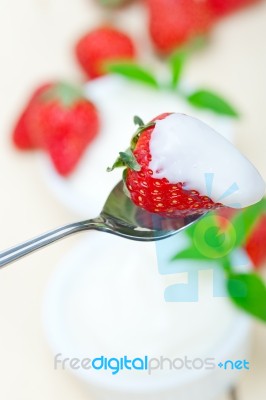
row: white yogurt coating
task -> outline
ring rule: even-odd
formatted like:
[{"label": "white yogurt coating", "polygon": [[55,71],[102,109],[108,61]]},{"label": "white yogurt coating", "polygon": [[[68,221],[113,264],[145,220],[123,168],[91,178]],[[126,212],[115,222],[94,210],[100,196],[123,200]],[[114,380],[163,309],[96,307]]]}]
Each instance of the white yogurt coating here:
[{"label": "white yogurt coating", "polygon": [[152,159],[148,167],[154,172],[153,176],[160,179],[164,177],[168,179],[170,183],[184,182],[186,189],[199,191],[201,195],[209,196],[212,200],[233,208],[243,208],[256,203],[261,200],[265,192],[265,182],[253,164],[228,141],[221,135],[202,121],[184,114],[174,113],[162,120],[157,121],[151,136],[150,149]]}]

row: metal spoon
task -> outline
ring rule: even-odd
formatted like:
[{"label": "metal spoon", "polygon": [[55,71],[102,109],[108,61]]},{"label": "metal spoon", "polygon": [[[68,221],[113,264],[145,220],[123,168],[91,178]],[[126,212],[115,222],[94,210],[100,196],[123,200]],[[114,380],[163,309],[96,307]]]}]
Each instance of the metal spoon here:
[{"label": "metal spoon", "polygon": [[140,241],[153,241],[163,239],[172,236],[196,221],[205,214],[193,215],[189,217],[171,219],[162,217],[156,214],[150,213],[134,205],[130,199],[125,194],[123,190],[123,183],[121,180],[114,188],[109,195],[101,213],[97,218],[66,225],[44,234],[4,251],[0,252],[0,267],[7,265],[41,248],[75,233],[92,229],[117,235],[128,239]]}]

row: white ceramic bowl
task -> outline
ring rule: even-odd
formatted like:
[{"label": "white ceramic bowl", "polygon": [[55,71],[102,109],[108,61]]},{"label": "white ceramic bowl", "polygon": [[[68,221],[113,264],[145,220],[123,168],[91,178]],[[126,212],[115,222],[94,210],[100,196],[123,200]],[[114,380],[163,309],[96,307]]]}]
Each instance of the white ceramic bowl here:
[{"label": "white ceramic bowl", "polygon": [[[198,302],[168,303],[164,301],[164,290],[170,283],[186,283],[186,274],[179,273],[160,275],[157,268],[156,245],[152,243],[143,243],[128,241],[109,235],[96,232],[89,234],[71,251],[64,258],[58,267],[47,289],[44,305],[44,324],[48,339],[54,354],[60,354],[60,359],[65,357],[82,359],[102,356],[119,358],[125,354],[132,358],[141,356],[174,358],[187,356],[192,359],[196,357],[213,357],[216,363],[230,359],[245,359],[248,355],[250,323],[248,318],[236,310],[227,298],[212,298],[211,271],[201,268],[199,284],[200,294]],[[108,371],[71,370],[77,377],[88,384],[88,389],[96,400],[217,400],[238,378],[238,371],[225,371],[217,367],[211,370],[202,370],[155,371],[152,375],[139,371],[135,373],[120,373],[114,376]],[[176,249],[182,247],[182,237],[176,236]],[[168,252],[169,245],[158,250]]]},{"label": "white ceramic bowl", "polygon": [[133,123],[133,116],[138,115],[146,122],[163,112],[183,112],[201,119],[214,128],[228,139],[233,141],[233,131],[232,120],[214,114],[210,112],[204,112],[191,107],[179,97],[176,93],[164,90],[158,90],[115,76],[106,76],[93,81],[86,85],[86,95],[97,105],[102,123],[99,135],[88,149],[75,172],[69,178],[64,178],[56,173],[47,157],[41,155],[41,170],[46,183],[52,190],[60,202],[82,217],[94,217],[98,215],[107,195],[121,178],[121,171],[117,170],[110,173],[106,173],[106,168],[113,164],[119,152],[127,148],[131,137],[136,129]]}]

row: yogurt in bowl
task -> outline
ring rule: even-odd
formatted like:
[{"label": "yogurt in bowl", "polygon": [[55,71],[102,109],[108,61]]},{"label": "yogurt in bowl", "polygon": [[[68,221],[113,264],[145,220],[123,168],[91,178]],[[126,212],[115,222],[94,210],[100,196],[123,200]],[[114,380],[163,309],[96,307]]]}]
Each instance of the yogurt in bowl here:
[{"label": "yogurt in bowl", "polygon": [[[77,376],[88,384],[88,389],[98,400],[173,400],[179,398],[191,400],[205,400],[218,399],[238,377],[236,371],[224,371],[217,366],[220,361],[246,358],[248,349],[250,323],[248,318],[237,310],[226,297],[212,297],[212,274],[199,268],[199,301],[166,302],[164,298],[165,287],[174,283],[184,285],[187,279],[187,274],[160,275],[157,266],[156,244],[152,243],[142,243],[122,240],[116,237],[95,232],[90,234],[69,253],[61,263],[51,281],[47,291],[44,306],[44,321],[46,332],[54,354],[57,368],[62,368],[63,359],[93,360],[98,359],[95,364],[99,369],[72,368],[68,361],[65,365]],[[121,360],[125,358],[148,360],[150,368],[138,370],[119,367],[119,371],[114,374],[107,361],[111,359]],[[167,245],[167,238],[163,250],[166,260],[172,255],[173,247]],[[174,245],[176,252],[184,241],[184,237],[177,235]],[[181,364],[191,360],[189,367]],[[171,362],[175,367],[170,368]]]}]

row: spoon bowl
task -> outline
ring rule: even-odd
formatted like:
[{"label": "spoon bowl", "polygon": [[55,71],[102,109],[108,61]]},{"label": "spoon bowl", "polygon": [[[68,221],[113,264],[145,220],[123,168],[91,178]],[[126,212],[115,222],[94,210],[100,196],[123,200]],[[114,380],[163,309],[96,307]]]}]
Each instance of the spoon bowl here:
[{"label": "spoon bowl", "polygon": [[124,192],[123,187],[123,183],[121,180],[114,188],[109,195],[99,216],[95,218],[66,225],[62,227],[58,228],[6,250],[0,252],[0,267],[5,266],[41,248],[75,233],[92,229],[117,235],[128,239],[140,241],[154,241],[164,239],[176,234],[194,223],[206,213],[176,218],[166,218],[156,214],[150,213],[136,206]]},{"label": "spoon bowl", "polygon": [[[196,221],[205,214],[198,214],[185,217],[168,218],[160,216],[161,215],[148,212],[141,208],[136,206],[125,193],[123,188],[124,184],[121,180],[114,188],[109,195],[100,215],[105,224],[107,229],[105,231],[133,240],[144,241],[152,241],[164,239],[176,234]],[[111,231],[108,230],[109,227]]]}]

